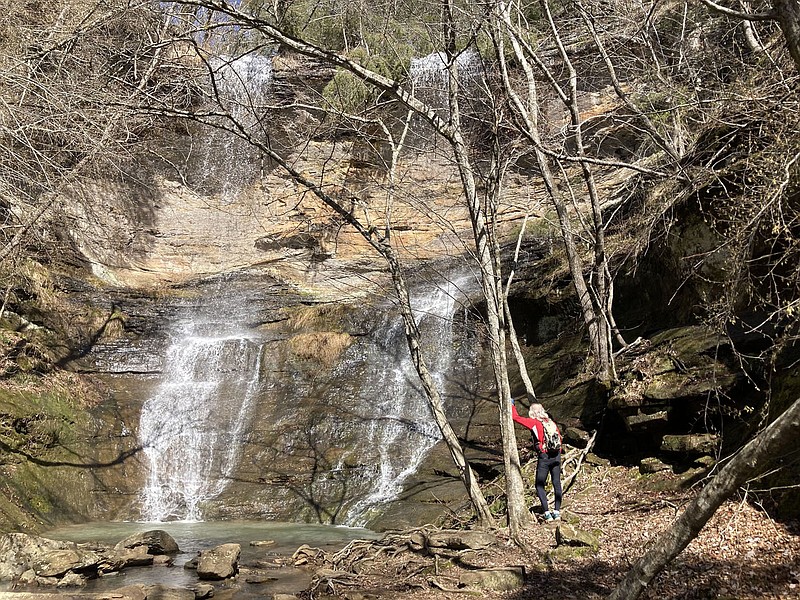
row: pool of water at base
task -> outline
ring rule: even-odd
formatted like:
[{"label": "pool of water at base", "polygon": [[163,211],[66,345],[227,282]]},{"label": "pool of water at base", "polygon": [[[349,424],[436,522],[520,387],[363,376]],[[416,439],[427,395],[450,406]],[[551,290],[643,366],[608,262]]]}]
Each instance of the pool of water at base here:
[{"label": "pool of water at base", "polygon": [[[201,551],[226,543],[240,543],[242,551],[239,563],[241,567],[250,567],[269,576],[269,581],[261,584],[247,584],[241,576],[234,582],[207,582],[231,590],[236,598],[263,597],[265,593],[295,593],[304,589],[309,579],[308,573],[292,567],[280,567],[280,557],[289,557],[303,544],[329,551],[338,549],[355,539],[376,539],[379,535],[367,529],[336,526],[275,522],[226,521],[222,522],[98,522],[65,526],[43,533],[43,537],[80,543],[95,542],[112,545],[135,533],[157,529],[164,530],[174,538],[180,549],[171,567],[153,566],[130,567],[118,573],[90,580],[82,592],[104,592],[125,586],[138,584],[147,585],[159,584],[170,587],[189,587],[199,582],[195,570],[182,568]],[[269,546],[250,544],[259,541],[273,541]],[[52,591],[58,593],[70,593],[65,589]],[[36,588],[38,592],[48,591],[43,588]]]}]

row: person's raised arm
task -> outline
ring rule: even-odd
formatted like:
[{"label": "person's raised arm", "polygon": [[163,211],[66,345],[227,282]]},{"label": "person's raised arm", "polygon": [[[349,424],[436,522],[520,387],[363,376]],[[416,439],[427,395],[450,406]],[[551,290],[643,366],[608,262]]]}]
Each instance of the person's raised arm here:
[{"label": "person's raised arm", "polygon": [[512,407],[512,417],[515,422],[529,429],[533,429],[535,420],[531,418],[521,416],[518,412],[513,397],[511,401]]}]

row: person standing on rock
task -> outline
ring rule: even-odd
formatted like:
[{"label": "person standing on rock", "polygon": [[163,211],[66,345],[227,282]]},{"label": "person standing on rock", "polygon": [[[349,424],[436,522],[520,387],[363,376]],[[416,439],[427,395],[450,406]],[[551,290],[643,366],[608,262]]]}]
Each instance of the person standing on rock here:
[{"label": "person standing on rock", "polygon": [[[513,420],[531,431],[534,450],[538,456],[535,485],[537,494],[542,506],[544,520],[548,522],[560,519],[560,509],[562,498],[561,475],[561,460],[562,436],[556,424],[549,416],[542,405],[537,403],[531,404],[529,411],[529,417],[522,417],[518,412],[514,400],[511,399]],[[545,487],[549,475],[551,479],[555,495],[553,512],[549,511],[547,495]]]}]

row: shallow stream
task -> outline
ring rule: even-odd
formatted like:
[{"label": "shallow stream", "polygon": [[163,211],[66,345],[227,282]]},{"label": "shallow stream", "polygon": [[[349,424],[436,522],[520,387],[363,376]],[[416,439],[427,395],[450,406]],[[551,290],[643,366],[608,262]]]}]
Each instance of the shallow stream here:
[{"label": "shallow stream", "polygon": [[[62,527],[44,533],[43,537],[80,543],[95,542],[112,545],[137,532],[159,529],[166,531],[174,538],[180,549],[172,567],[152,566],[130,567],[116,574],[90,580],[83,592],[104,592],[125,586],[138,584],[147,585],[161,584],[170,587],[189,587],[199,582],[195,570],[182,568],[201,551],[225,543],[240,543],[242,551],[240,565],[268,575],[269,581],[255,584],[245,583],[246,573],[241,574],[236,582],[209,582],[220,588],[235,588],[235,598],[264,597],[264,594],[295,593],[307,587],[310,577],[308,572],[298,568],[283,566],[287,561],[280,559],[289,557],[303,544],[329,551],[341,548],[353,539],[373,539],[379,536],[368,529],[311,524],[236,521],[232,522],[179,522],[157,523],[127,522],[100,522]],[[270,546],[250,546],[251,542],[274,541]],[[63,588],[52,592],[64,593]],[[37,593],[45,589],[36,588]]]}]

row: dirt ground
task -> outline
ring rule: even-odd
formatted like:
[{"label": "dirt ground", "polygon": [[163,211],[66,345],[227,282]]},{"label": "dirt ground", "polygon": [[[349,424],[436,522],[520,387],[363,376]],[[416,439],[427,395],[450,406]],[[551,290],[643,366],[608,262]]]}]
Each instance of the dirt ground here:
[{"label": "dirt ground", "polygon": [[[461,598],[477,592],[462,583],[465,572],[481,568],[524,567],[524,583],[506,591],[479,590],[477,594],[484,599],[593,599],[607,596],[629,567],[683,509],[696,490],[675,487],[678,476],[669,473],[642,477],[635,468],[606,466],[582,471],[579,482],[565,498],[563,509],[565,520],[599,536],[599,549],[558,547],[555,538],[556,524],[536,523],[525,531],[526,550],[511,544],[505,531],[496,532],[499,543],[486,550],[462,553],[453,561],[411,551],[399,544],[349,549],[350,556],[334,564],[314,561],[318,566],[351,571],[349,576],[339,571],[319,581],[315,591],[303,595],[315,598],[335,597],[362,600],[373,598],[406,598],[410,600],[439,600]],[[800,523],[775,521],[762,509],[755,495],[735,497],[724,504],[697,537],[668,569],[662,572],[641,597],[648,599],[771,599],[800,598]]]}]

